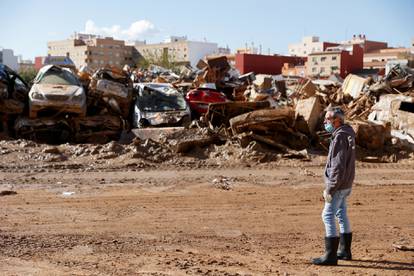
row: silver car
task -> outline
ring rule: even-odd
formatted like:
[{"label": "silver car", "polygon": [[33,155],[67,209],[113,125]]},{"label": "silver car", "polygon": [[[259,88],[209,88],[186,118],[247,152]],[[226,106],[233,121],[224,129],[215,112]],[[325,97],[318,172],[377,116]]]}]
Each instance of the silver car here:
[{"label": "silver car", "polygon": [[86,112],[87,108],[86,103],[86,94],[80,82],[74,74],[69,69],[63,68],[53,65],[47,65],[40,69],[34,81],[34,83],[29,93],[29,118],[37,118],[40,113],[49,115],[66,114],[68,113],[80,116],[86,116]]},{"label": "silver car", "polygon": [[163,83],[139,83],[134,86],[137,92],[136,102],[135,100],[132,123],[133,127],[139,128],[153,126],[188,126],[191,122],[191,111],[183,95],[178,92],[172,85]]}]

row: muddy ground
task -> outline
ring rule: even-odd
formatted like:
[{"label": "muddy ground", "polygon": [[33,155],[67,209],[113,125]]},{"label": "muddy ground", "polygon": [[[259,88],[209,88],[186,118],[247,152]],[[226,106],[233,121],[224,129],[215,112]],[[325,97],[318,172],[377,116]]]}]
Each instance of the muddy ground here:
[{"label": "muddy ground", "polygon": [[155,145],[142,143],[133,147],[112,143],[105,145],[63,145],[55,147],[20,140],[16,141],[0,141],[0,191],[13,191],[17,193],[0,196],[0,275],[336,275],[414,275],[414,252],[396,250],[392,244],[414,245],[414,163],[411,157],[395,163],[374,163],[358,162],[355,184],[349,203],[349,213],[354,232],[353,261],[340,261],[338,267],[318,267],[309,264],[309,260],[323,252],[323,226],[320,215],[323,206],[322,193],[322,174],[325,157],[321,154],[311,154],[307,159],[290,159],[275,155],[262,155],[252,149],[239,152],[228,150],[223,145],[209,152],[195,150],[185,156],[177,156]]}]

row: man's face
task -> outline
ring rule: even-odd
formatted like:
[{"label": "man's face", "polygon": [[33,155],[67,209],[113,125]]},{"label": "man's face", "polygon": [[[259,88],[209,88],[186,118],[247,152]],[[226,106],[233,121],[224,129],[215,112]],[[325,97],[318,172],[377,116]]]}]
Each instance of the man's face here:
[{"label": "man's face", "polygon": [[329,122],[333,123],[334,118],[333,117],[333,113],[329,111],[327,112],[326,112],[325,116],[324,123],[328,123]]},{"label": "man's face", "polygon": [[327,123],[331,123],[336,129],[340,124],[339,120],[338,118],[334,118],[333,113],[334,112],[328,111],[325,116],[324,122],[325,124]]}]

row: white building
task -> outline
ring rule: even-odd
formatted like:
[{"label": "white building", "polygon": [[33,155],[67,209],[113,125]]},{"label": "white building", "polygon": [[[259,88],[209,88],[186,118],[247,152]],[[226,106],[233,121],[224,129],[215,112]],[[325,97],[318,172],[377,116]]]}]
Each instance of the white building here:
[{"label": "white building", "polygon": [[9,49],[0,48],[0,64],[4,64],[8,66],[12,69],[16,71],[20,70],[19,69],[18,57],[14,55],[14,54],[13,50]]},{"label": "white building", "polygon": [[324,42],[319,42],[319,37],[315,36],[309,36],[307,37],[303,37],[301,42],[288,45],[288,53],[292,56],[299,56],[303,57],[307,56],[312,53],[316,52],[320,52],[324,51]]},{"label": "white building", "polygon": [[206,42],[192,41],[188,40],[186,36],[182,37],[175,36],[171,36],[162,43],[152,44],[147,44],[146,41],[136,41],[133,45],[142,56],[147,59],[151,60],[157,60],[161,59],[165,56],[168,56],[169,61],[179,63],[190,63],[194,68],[198,61],[206,56],[211,54],[218,53],[218,47],[217,43]]}]

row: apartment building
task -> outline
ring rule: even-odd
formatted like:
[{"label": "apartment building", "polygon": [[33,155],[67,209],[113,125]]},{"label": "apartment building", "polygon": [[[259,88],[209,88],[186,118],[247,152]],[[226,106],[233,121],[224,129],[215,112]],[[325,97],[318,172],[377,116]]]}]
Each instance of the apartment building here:
[{"label": "apartment building", "polygon": [[337,43],[325,42],[321,42],[318,36],[308,36],[307,37],[303,37],[301,42],[297,43],[289,44],[288,47],[288,51],[289,55],[294,56],[306,57],[307,56],[312,53],[316,52],[320,52],[324,51],[328,47],[330,47],[338,45]]},{"label": "apartment building", "polygon": [[189,64],[195,67],[198,61],[206,56],[213,54],[217,54],[219,50],[217,43],[194,41],[188,40],[186,36],[171,36],[162,43],[151,44],[147,44],[146,41],[136,41],[133,45],[138,52],[145,58],[149,60],[160,60],[163,58],[167,57],[169,61],[179,64]]},{"label": "apartment building", "polygon": [[8,49],[0,48],[0,64],[4,64],[16,71],[20,70],[19,69],[18,57],[14,55],[14,53],[12,49]]},{"label": "apartment building", "polygon": [[131,66],[136,65],[137,60],[134,47],[132,46],[125,45],[125,41],[116,39],[109,37],[100,37],[95,35],[75,33],[71,38],[65,40],[53,41],[48,42],[48,55],[55,56],[69,56],[78,69],[85,64],[92,69],[97,69],[104,66],[116,66],[121,68],[127,64]]},{"label": "apartment building", "polygon": [[363,60],[365,69],[384,69],[387,63],[388,62],[394,60],[406,59],[410,57],[413,58],[414,54],[411,53],[410,48],[388,48],[386,49],[382,49],[375,51],[364,53],[364,57]]},{"label": "apartment building", "polygon": [[333,74],[338,74],[344,79],[349,73],[353,73],[363,69],[363,49],[358,45],[354,44],[352,47],[348,46],[349,47],[342,46],[328,47],[326,51],[313,53],[309,55],[307,60],[306,65],[307,76],[312,77],[328,77]]}]

